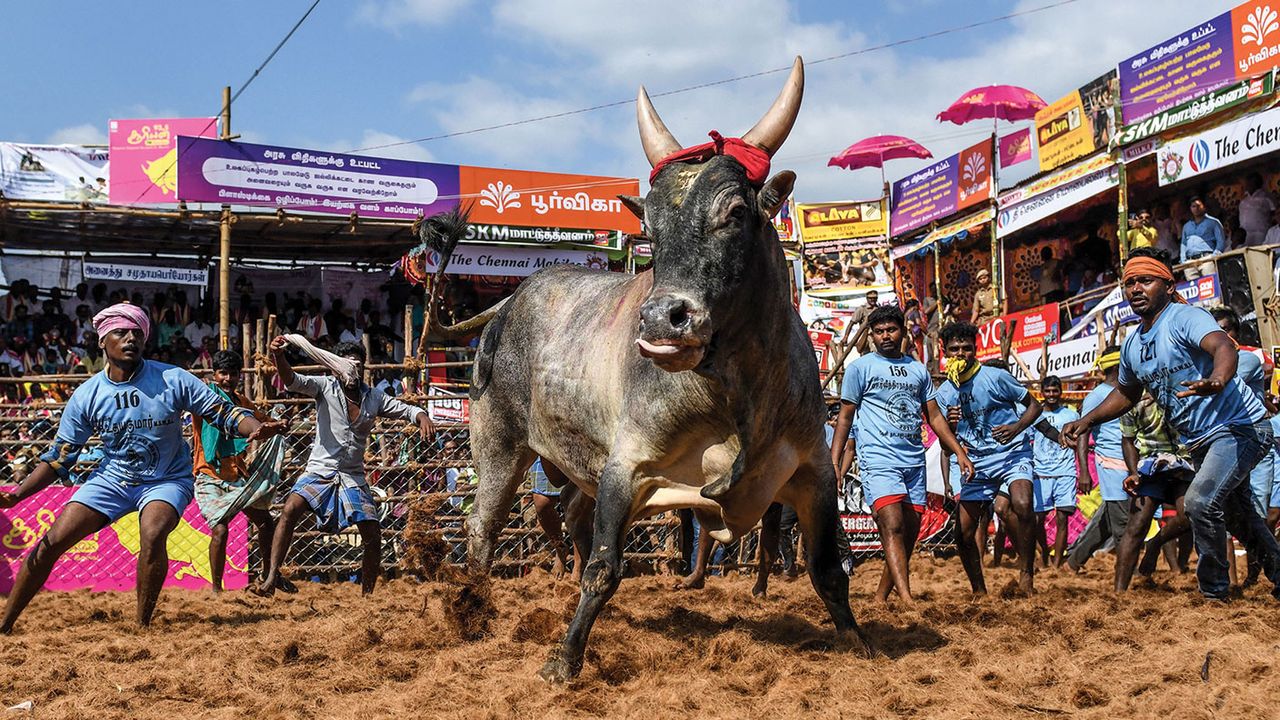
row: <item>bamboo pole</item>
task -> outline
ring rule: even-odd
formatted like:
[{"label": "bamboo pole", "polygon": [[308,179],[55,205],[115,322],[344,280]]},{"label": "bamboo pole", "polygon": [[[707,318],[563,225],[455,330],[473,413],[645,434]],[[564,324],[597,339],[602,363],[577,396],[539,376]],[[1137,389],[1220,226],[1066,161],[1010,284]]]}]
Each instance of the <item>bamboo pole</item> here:
[{"label": "bamboo pole", "polygon": [[412,311],[412,305],[406,304],[404,309],[403,320],[403,361],[407,368],[406,372],[402,380],[406,393],[411,394],[415,392],[418,378],[418,371],[412,368],[411,360],[416,356],[413,334]]},{"label": "bamboo pole", "polygon": [[[223,204],[220,219],[219,288],[220,293],[219,306],[219,348],[225,350],[229,348],[230,308],[229,262],[231,238],[231,213],[229,204]],[[222,126],[221,139],[229,141],[231,134],[231,87],[225,86],[222,92],[222,108],[220,116]]]}]

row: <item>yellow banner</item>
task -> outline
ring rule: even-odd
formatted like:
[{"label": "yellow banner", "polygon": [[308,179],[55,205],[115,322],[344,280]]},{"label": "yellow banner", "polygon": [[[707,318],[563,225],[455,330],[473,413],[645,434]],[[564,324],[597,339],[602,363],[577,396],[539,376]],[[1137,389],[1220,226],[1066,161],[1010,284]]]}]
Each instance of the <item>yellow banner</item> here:
[{"label": "yellow banner", "polygon": [[871,201],[804,204],[796,204],[796,211],[801,240],[806,244],[836,240],[875,237],[888,237],[888,216],[882,200]]},{"label": "yellow banner", "polygon": [[1039,111],[1035,118],[1040,167],[1041,171],[1051,170],[1094,151],[1092,123],[1087,123],[1079,91],[1074,91]]}]

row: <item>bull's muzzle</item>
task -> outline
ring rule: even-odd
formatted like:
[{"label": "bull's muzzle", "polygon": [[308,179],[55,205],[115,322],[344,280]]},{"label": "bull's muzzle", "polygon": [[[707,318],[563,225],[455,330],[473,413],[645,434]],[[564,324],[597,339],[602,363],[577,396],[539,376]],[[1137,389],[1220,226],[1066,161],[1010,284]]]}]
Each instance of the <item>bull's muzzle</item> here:
[{"label": "bull's muzzle", "polygon": [[641,355],[652,360],[659,368],[671,372],[679,372],[693,369],[702,361],[710,335],[709,323],[706,311],[697,303],[688,297],[674,293],[652,295],[640,308],[639,336],[635,342]]}]

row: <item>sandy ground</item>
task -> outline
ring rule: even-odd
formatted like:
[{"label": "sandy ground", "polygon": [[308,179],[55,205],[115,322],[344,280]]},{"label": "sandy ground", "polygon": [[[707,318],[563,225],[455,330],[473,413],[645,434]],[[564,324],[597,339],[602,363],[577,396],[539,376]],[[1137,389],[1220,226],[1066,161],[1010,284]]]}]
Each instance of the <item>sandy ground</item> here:
[{"label": "sandy ground", "polygon": [[[492,583],[498,613],[481,639],[468,642],[447,608],[458,592],[451,585],[400,580],[382,585],[373,599],[362,599],[355,586],[306,585],[300,595],[264,600],[239,592],[219,596],[167,590],[152,628],[141,632],[133,626],[134,598],[129,594],[49,593],[37,597],[13,636],[0,639],[0,701],[6,706],[32,699],[38,718],[100,718],[659,717],[931,717],[1275,717],[1280,699],[1280,605],[1260,586],[1230,605],[1208,604],[1194,596],[1192,576],[1157,575],[1163,585],[1118,597],[1107,590],[1111,569],[1099,557],[1081,577],[1042,573],[1039,592],[1032,598],[970,600],[958,561],[921,558],[915,563],[919,608],[907,611],[872,604],[870,595],[880,564],[862,565],[852,585],[855,613],[884,654],[871,660],[832,647],[831,628],[808,582],[775,580],[768,600],[752,600],[749,578],[711,579],[703,592],[670,591],[670,577],[628,578],[596,626],[581,680],[567,687],[548,687],[535,676],[578,594],[572,583],[543,574]],[[1014,576],[1008,568],[988,571],[989,585],[998,589]]]}]

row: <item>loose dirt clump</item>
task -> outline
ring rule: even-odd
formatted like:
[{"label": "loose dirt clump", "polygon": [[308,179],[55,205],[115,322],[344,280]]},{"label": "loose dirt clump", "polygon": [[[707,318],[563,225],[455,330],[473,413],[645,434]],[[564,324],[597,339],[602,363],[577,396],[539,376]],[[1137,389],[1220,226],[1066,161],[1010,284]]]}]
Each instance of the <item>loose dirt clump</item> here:
[{"label": "loose dirt clump", "polygon": [[442,598],[442,605],[448,626],[455,635],[465,641],[477,640],[489,634],[491,623],[497,611],[492,599],[492,582],[486,577],[468,577],[446,590]]},{"label": "loose dirt clump", "polygon": [[558,613],[544,607],[536,607],[521,615],[512,633],[512,639],[517,642],[531,642],[547,645],[555,642],[563,628],[565,622]]},{"label": "loose dirt clump", "polygon": [[431,494],[414,501],[409,506],[407,521],[403,535],[405,568],[410,572],[419,574],[426,580],[446,580],[453,576],[452,568],[447,563],[450,547],[438,523],[437,512],[448,501],[445,494]]}]

